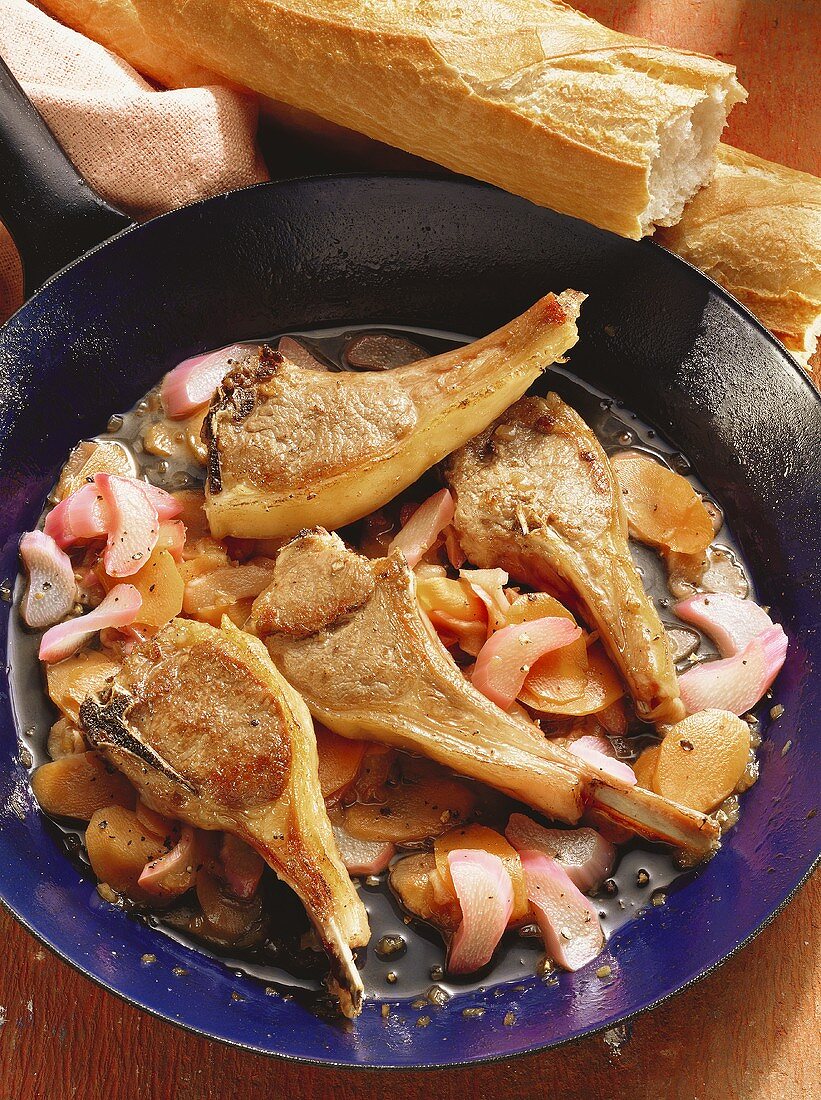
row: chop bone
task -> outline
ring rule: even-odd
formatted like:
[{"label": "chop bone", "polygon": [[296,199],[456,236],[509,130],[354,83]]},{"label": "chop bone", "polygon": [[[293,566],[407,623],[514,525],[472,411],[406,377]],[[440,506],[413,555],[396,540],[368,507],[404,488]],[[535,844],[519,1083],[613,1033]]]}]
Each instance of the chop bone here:
[{"label": "chop bone", "polygon": [[247,628],[261,636],[282,675],[301,693],[315,717],[339,734],[354,739],[373,740],[418,753],[513,796],[549,816],[574,824],[589,806],[647,838],[667,842],[700,859],[715,848],[720,834],[716,821],[642,789],[622,787],[584,761],[545,738],[536,724],[506,713],[477,691],[464,677],[440,642],[428,631],[415,599],[415,580],[401,552],[373,562],[346,548],[340,538],[321,529],[298,536],[280,551],[270,587],[256,600]]}]

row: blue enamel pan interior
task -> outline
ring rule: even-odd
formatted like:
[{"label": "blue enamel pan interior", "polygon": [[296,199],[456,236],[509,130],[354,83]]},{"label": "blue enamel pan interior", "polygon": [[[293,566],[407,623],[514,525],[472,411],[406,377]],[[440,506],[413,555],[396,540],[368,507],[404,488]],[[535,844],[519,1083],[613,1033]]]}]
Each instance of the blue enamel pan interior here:
[{"label": "blue enamel pan interior", "polygon": [[[418,1028],[418,1012],[401,1003],[386,1022],[371,1002],[354,1028],[319,1019],[299,1003],[265,995],[265,986],[134,921],[100,900],[91,881],[70,862],[32,803],[6,676],[0,689],[0,896],[20,920],[64,958],[111,990],[166,1019],[225,1041],[297,1059],[378,1067],[447,1065],[509,1056],[569,1040],[648,1008],[714,968],[767,923],[809,873],[819,851],[818,785],[821,690],[819,487],[821,483],[821,415],[818,398],[784,350],[745,311],[703,276],[651,243],[627,242],[478,184],[417,178],[353,177],[263,185],[180,210],[116,238],[61,273],[34,297],[0,332],[0,578],[15,577],[18,534],[33,525],[68,449],[81,437],[101,430],[111,412],[129,407],[177,361],[200,350],[276,332],[347,323],[407,324],[481,335],[509,319],[549,289],[577,288],[588,293],[571,369],[659,428],[692,460],[696,472],[722,506],[752,570],[759,595],[791,637],[791,649],[776,692],[785,714],[765,731],[760,780],[744,798],[741,820],[716,857],[657,908],[651,908],[613,937],[603,961],[613,966],[613,980],[601,982],[593,965],[550,986],[539,980],[455,998]],[[464,1018],[462,1009],[485,1004],[482,1018]],[[5,637],[10,608],[3,604],[0,625]],[[184,978],[171,978],[175,965],[188,971]]]}]

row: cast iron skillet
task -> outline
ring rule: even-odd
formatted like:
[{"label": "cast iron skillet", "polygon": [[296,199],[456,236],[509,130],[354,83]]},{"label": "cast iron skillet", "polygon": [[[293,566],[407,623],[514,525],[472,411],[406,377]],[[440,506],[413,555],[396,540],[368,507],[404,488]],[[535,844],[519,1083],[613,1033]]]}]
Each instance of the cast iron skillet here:
[{"label": "cast iron skillet", "polygon": [[[297,1003],[266,996],[264,986],[133,921],[98,898],[92,881],[69,861],[32,802],[7,675],[0,688],[0,897],[25,925],[69,962],[110,990],[168,1020],[231,1043],[304,1060],[385,1067],[434,1066],[499,1058],[559,1043],[614,1023],[655,1004],[708,972],[762,929],[808,875],[819,852],[818,781],[819,668],[821,421],[818,398],[783,348],[740,306],[703,275],[649,242],[628,242],[487,187],[464,181],[362,176],[267,184],[200,203],[120,233],[49,280],[0,332],[0,579],[16,576],[18,535],[33,525],[68,450],[79,438],[102,430],[111,412],[129,407],[177,361],[201,350],[281,331],[345,323],[405,323],[479,335],[514,316],[549,289],[578,288],[588,293],[572,369],[660,428],[682,450],[722,506],[752,568],[759,595],[791,637],[790,653],[776,690],[786,713],[765,732],[760,780],[744,798],[743,815],[718,856],[658,907],[622,928],[607,948],[615,978],[604,984],[590,967],[551,986],[537,980],[455,998],[421,1029],[409,1004],[396,1005],[387,1023],[371,1002],[354,1029],[316,1018]],[[127,219],[104,205],[67,166],[51,136],[7,76],[0,87],[0,212],[24,252],[29,292],[51,271],[123,227]],[[486,1005],[482,1019],[462,1017],[464,1007]],[[10,608],[4,605],[0,624],[5,639]],[[502,1025],[511,1010],[517,1025]]]}]

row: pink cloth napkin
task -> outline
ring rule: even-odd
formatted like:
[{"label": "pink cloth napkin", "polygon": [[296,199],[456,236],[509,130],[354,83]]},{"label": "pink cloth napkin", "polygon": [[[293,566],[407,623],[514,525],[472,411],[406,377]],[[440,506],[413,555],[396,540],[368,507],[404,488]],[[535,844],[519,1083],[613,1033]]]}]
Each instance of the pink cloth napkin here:
[{"label": "pink cloth napkin", "polygon": [[[105,199],[136,218],[146,218],[204,197],[268,178],[255,145],[257,102],[224,87],[203,87],[161,91],[148,84],[130,65],[95,42],[58,23],[24,0],[0,0],[0,53],[81,173]],[[19,258],[7,231],[0,224],[0,324],[22,303],[22,276]]]}]

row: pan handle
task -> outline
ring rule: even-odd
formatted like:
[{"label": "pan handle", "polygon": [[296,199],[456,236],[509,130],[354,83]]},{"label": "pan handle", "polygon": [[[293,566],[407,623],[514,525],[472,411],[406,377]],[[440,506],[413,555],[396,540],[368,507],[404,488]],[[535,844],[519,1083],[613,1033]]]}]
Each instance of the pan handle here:
[{"label": "pan handle", "polygon": [[11,234],[22,259],[25,295],[29,297],[48,277],[85,252],[131,224],[131,219],[105,202],[82,178],[68,159],[54,136],[0,57],[0,219]]}]

